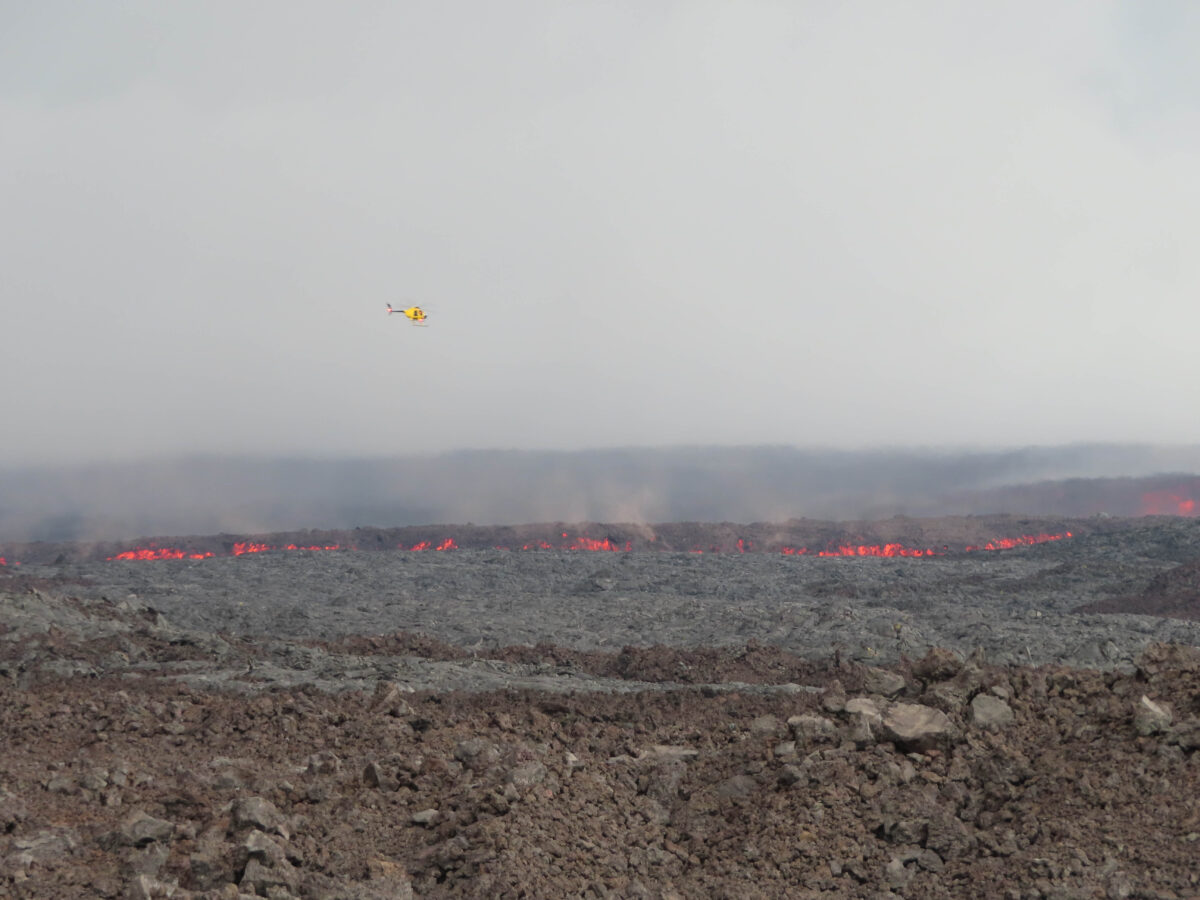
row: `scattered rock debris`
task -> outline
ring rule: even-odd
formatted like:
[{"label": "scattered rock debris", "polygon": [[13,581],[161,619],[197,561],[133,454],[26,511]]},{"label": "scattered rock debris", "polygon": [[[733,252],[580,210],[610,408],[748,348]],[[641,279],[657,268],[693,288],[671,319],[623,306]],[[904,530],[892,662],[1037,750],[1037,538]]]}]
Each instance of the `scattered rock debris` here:
[{"label": "scattered rock debris", "polygon": [[[935,646],[888,661],[839,651],[823,656],[796,652],[756,636],[736,646],[630,646],[607,651],[545,643],[472,648],[414,631],[300,638],[183,624],[144,598],[103,599],[76,581],[0,588],[0,897],[213,900],[372,900],[445,897],[720,898],[1197,897],[1200,883],[1200,649],[1188,643],[1144,642],[1135,656],[1095,667],[998,663],[985,652]],[[616,588],[590,592],[590,603],[605,604],[629,575],[618,572]],[[817,613],[840,616],[846,600],[826,598]],[[1029,577],[998,557],[1006,580]],[[159,568],[162,593],[181,569]],[[1078,566],[1054,547],[1054,566]]]}]

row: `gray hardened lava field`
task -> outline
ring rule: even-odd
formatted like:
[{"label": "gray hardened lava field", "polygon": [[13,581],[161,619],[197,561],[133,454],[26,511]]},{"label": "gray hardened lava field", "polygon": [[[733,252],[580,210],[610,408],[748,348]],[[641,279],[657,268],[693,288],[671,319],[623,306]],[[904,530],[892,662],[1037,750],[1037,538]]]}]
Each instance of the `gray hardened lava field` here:
[{"label": "gray hardened lava field", "polygon": [[1182,898],[1200,895],[1200,519],[1072,520],[959,519],[737,526],[538,526],[146,539],[129,545],[5,546],[0,584],[0,897],[235,898],[551,897]]}]

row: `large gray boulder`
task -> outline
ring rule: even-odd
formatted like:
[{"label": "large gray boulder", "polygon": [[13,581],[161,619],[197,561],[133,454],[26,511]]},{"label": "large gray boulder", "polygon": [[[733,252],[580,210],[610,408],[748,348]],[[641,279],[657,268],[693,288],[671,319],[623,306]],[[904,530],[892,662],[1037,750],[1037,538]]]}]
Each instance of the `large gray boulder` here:
[{"label": "large gray boulder", "polygon": [[949,718],[940,710],[917,704],[895,703],[883,713],[880,728],[882,740],[891,741],[906,750],[923,750],[951,740],[955,734],[955,727]]},{"label": "large gray boulder", "polygon": [[1013,723],[1015,717],[1012,709],[1003,699],[987,694],[978,694],[972,700],[970,706],[970,715],[972,724],[981,729],[997,731],[1007,727]]},{"label": "large gray boulder", "polygon": [[880,695],[889,698],[895,697],[905,690],[907,683],[903,676],[893,671],[876,667],[866,667],[863,677],[863,688],[867,693]]},{"label": "large gray boulder", "polygon": [[1163,732],[1169,729],[1173,720],[1173,711],[1170,704],[1156,702],[1144,694],[1134,709],[1133,722],[1136,732],[1143,737]]}]

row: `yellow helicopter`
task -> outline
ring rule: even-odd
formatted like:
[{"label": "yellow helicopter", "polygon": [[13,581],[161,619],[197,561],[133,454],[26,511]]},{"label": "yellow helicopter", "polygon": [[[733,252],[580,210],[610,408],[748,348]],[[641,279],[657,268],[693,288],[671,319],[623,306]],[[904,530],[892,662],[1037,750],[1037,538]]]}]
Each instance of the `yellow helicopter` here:
[{"label": "yellow helicopter", "polygon": [[387,307],[388,314],[399,313],[405,316],[413,325],[424,326],[427,318],[427,314],[421,307],[417,306],[399,309],[395,308],[389,303]]}]

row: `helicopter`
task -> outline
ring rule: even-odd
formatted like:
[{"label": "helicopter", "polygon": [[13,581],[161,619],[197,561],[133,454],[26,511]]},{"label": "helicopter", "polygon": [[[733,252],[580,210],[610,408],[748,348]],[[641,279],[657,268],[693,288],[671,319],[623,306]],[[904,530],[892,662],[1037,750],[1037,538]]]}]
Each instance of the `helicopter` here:
[{"label": "helicopter", "polygon": [[406,308],[394,308],[390,303],[386,305],[388,314],[399,313],[405,316],[413,325],[424,326],[427,318],[427,314],[421,307],[417,306]]}]

